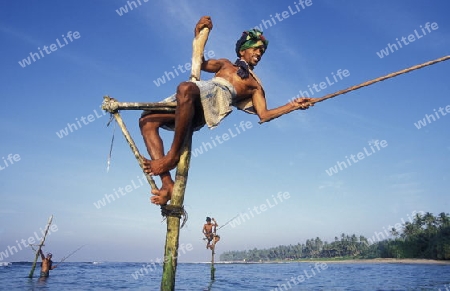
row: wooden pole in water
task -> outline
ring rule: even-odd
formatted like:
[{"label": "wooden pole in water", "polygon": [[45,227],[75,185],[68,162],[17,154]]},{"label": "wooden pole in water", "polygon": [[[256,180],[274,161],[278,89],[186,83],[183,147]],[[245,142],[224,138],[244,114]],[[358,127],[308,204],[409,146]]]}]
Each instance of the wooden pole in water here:
[{"label": "wooden pole in water", "polygon": [[31,270],[28,277],[30,278],[34,277],[33,276],[37,261],[39,257],[41,249],[44,244],[48,231],[52,222],[53,216],[54,215],[51,215],[48,221],[48,223],[45,230],[44,235],[40,243],[36,252],[35,258],[33,262]]},{"label": "wooden pole in water", "polygon": [[180,220],[183,210],[184,194],[186,187],[191,153],[192,131],[190,131],[185,141],[179,163],[178,164],[176,172],[176,177],[172,195],[170,202],[169,209],[175,212],[173,215],[167,214],[167,228],[164,260],[162,281],[161,282],[161,290],[166,291],[173,291],[175,286],[176,273],[179,241]]},{"label": "wooden pole in water", "polygon": [[211,267],[211,280],[215,280],[215,270],[214,263],[215,247],[215,238],[214,240],[212,250]]},{"label": "wooden pole in water", "polygon": [[[192,127],[186,138],[176,172],[176,178],[170,204],[164,207],[170,211],[175,211],[176,215],[167,215],[167,227],[163,273],[161,284],[161,291],[171,291],[175,290],[175,285],[178,251],[181,212],[184,212],[183,208],[184,194],[186,187],[191,153],[192,135]],[[190,81],[200,80],[200,70],[203,58],[203,53],[204,47],[208,38],[209,32],[209,28],[203,28],[193,41],[193,46],[192,67]]]},{"label": "wooden pole in water", "polygon": [[220,240],[220,236],[216,234],[215,230],[214,233],[211,249],[212,251],[211,268],[211,280],[214,281],[215,279],[215,270],[216,270],[214,265],[215,259],[215,250],[217,242]]}]

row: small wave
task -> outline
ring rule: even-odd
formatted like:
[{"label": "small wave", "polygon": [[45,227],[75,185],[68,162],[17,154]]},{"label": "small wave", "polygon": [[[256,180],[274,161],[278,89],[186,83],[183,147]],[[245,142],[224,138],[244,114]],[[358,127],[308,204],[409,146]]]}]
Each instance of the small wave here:
[{"label": "small wave", "polygon": [[0,262],[0,266],[2,266],[3,267],[4,266],[8,266],[13,264],[10,262]]}]

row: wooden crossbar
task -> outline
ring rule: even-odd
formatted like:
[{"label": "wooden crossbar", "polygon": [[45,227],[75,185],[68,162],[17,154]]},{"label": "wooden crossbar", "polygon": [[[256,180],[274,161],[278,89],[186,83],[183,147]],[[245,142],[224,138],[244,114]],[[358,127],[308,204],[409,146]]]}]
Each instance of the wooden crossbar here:
[{"label": "wooden crossbar", "polygon": [[120,110],[147,110],[153,112],[159,112],[174,113],[176,108],[176,102],[157,102],[151,103],[129,102],[119,102],[113,98],[109,96],[104,96],[104,100],[102,105],[102,109],[111,113],[114,113]]}]

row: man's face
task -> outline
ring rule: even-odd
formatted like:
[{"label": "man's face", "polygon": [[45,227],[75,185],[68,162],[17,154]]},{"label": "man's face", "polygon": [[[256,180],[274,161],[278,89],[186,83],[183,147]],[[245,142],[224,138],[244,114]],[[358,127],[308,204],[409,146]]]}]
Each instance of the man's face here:
[{"label": "man's face", "polygon": [[251,67],[255,67],[259,62],[260,61],[265,50],[263,45],[260,46],[251,48],[249,48],[240,52],[241,56],[241,58],[247,62]]}]

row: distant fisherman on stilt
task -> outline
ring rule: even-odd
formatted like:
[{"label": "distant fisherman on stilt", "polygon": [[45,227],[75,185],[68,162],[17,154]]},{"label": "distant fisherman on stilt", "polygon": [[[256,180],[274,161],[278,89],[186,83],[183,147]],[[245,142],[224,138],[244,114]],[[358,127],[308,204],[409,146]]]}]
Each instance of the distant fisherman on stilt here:
[{"label": "distant fisherman on stilt", "polygon": [[[203,228],[203,233],[207,242],[206,248],[212,250],[217,242],[220,240],[220,236],[216,235],[216,229],[218,225],[215,219],[214,218],[206,217],[206,223]],[[211,221],[215,221],[212,224]]]}]

